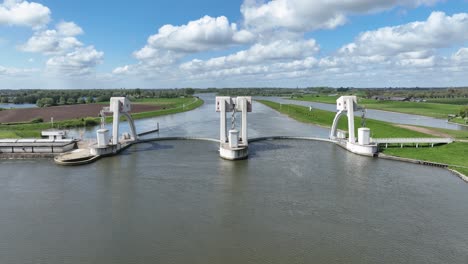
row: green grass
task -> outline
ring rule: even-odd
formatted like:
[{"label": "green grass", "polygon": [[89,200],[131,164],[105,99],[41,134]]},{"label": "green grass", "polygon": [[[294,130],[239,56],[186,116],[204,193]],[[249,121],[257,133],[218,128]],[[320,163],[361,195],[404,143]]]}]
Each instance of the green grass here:
[{"label": "green grass", "polygon": [[455,117],[457,118],[450,119],[450,123],[451,122],[464,125],[468,125],[468,121],[467,123],[466,120],[460,117]]},{"label": "green grass", "polygon": [[[172,101],[171,104],[175,107],[165,109],[147,112],[144,112],[132,114],[133,119],[140,119],[153,117],[171,114],[188,111],[192,110],[204,104],[204,102],[202,99],[194,98],[176,98],[179,99],[191,99],[189,100],[179,100],[178,102],[174,102],[177,100]],[[168,105],[170,101],[168,99],[167,103]],[[150,102],[146,102],[144,103],[148,103]]]},{"label": "green grass", "polygon": [[[133,119],[140,119],[178,113],[192,110],[204,104],[204,101],[197,98],[173,98],[161,100],[162,99],[153,100],[147,103],[153,103],[160,102],[167,105],[166,109],[132,114]],[[47,129],[51,128],[51,124],[47,122],[45,123],[15,124],[9,125],[0,125],[0,138],[31,138],[40,137],[41,131]],[[58,121],[54,122],[54,128],[70,128],[90,126],[94,126],[100,124],[100,118],[92,117],[85,117],[87,118]],[[106,117],[106,122],[112,122],[112,117]],[[124,120],[123,116],[122,120]]]},{"label": "green grass", "polygon": [[434,103],[448,104],[461,105],[468,105],[468,98],[437,98],[433,99],[427,99],[427,102]]},{"label": "green grass", "polygon": [[454,167],[451,168],[465,175],[466,176],[468,176],[468,168]]},{"label": "green grass", "polygon": [[194,101],[194,97],[187,97],[185,98],[145,98],[133,100],[132,103],[142,103],[147,104],[166,105],[172,105],[181,106],[184,104],[188,104]]},{"label": "green grass", "polygon": [[[418,115],[428,116],[438,118],[446,118],[450,114],[457,114],[460,110],[460,106],[455,104],[450,104],[422,102],[408,102],[386,101],[374,100],[370,99],[358,98],[358,104],[369,109],[374,109],[387,111],[404,113]],[[294,100],[306,101],[333,104],[335,104],[338,96],[334,97],[326,96],[305,96],[301,98],[294,98]]]},{"label": "green grass", "polygon": [[319,95],[306,95],[302,97],[288,98],[292,100],[306,101],[331,104],[336,104],[336,100],[341,96],[337,96]]},{"label": "green grass", "polygon": [[433,147],[415,148],[393,148],[383,149],[382,152],[386,154],[400,157],[409,158],[427,161],[442,163],[451,165],[462,166],[466,167],[464,172],[468,172],[468,143],[464,142],[455,142],[453,143],[439,146],[432,148]]},{"label": "green grass", "polygon": [[[265,100],[259,100],[257,101],[268,106],[269,107],[287,115],[292,118],[301,122],[310,123],[327,127],[331,127],[336,113],[318,109],[314,109],[310,112],[308,107],[301,106],[290,104],[281,104]],[[370,119],[366,119],[366,127],[370,127],[371,131],[372,137],[379,138],[411,137],[433,137],[433,136],[426,134],[394,126],[393,124],[378,120]],[[343,115],[338,124],[338,129],[347,130],[347,118]],[[361,117],[355,117],[355,128],[361,127]]]},{"label": "green grass", "polygon": [[[40,137],[42,130],[51,129],[51,123],[47,122],[45,123],[16,124],[8,125],[0,125],[0,138],[25,138]],[[54,122],[54,128],[69,128],[90,126],[94,126],[99,124],[100,120],[99,118],[87,117],[88,118],[74,119]]]}]

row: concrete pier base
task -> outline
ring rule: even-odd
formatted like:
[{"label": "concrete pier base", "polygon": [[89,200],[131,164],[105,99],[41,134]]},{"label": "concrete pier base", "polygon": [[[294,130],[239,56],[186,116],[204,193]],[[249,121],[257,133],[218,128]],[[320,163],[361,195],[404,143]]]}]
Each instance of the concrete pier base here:
[{"label": "concrete pier base", "polygon": [[248,158],[248,146],[239,145],[238,147],[230,147],[228,143],[225,143],[220,145],[219,154],[220,152],[220,157],[227,160],[240,160]]},{"label": "concrete pier base", "polygon": [[356,143],[346,142],[346,149],[350,151],[351,152],[362,155],[371,156],[372,156],[376,155],[378,151],[378,147],[377,144],[369,144],[363,145]]}]

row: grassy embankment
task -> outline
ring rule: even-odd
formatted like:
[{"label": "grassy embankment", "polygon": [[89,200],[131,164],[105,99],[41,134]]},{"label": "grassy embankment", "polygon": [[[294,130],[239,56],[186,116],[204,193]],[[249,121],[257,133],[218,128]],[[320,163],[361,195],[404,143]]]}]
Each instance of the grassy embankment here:
[{"label": "grassy embankment", "polygon": [[[309,108],[292,104],[281,104],[265,100],[258,100],[258,102],[264,104],[301,122],[314,124],[326,127],[331,127],[336,113],[334,112],[324,110],[316,109],[309,111]],[[397,127],[389,123],[383,121],[371,119],[366,119],[366,126],[371,128],[372,137],[379,138],[411,137],[433,137],[423,133]],[[347,130],[347,117],[343,115],[338,124],[338,129]],[[361,127],[361,117],[355,116],[355,128]]]},{"label": "grassy embankment", "polygon": [[[370,99],[358,98],[358,104],[369,109],[374,109],[395,112],[433,117],[438,118],[446,118],[450,114],[457,114],[460,110],[461,106],[454,103],[447,98],[446,103],[420,102],[409,102],[387,101],[374,100]],[[322,95],[318,96],[306,96],[299,98],[294,98],[293,100],[316,102],[332,104],[335,104],[339,96],[325,96]]]},{"label": "grassy embankment", "polygon": [[[168,99],[164,98],[159,99],[157,98],[151,98],[149,99],[145,99],[137,100],[131,103],[139,103],[159,105],[164,107],[166,109],[162,109],[153,111],[132,114],[133,119],[141,119],[183,112],[192,110],[204,104],[204,101],[197,98],[172,98]],[[4,125],[0,125],[0,138],[24,138],[39,137],[42,130],[48,129],[52,126],[48,121],[43,123],[33,123]],[[59,128],[69,128],[90,126],[94,126],[100,124],[100,118],[96,117],[84,117],[84,118],[60,121],[54,122],[54,127]],[[112,117],[107,117],[105,121],[110,122]]]},{"label": "grassy embankment", "polygon": [[[391,147],[382,150],[385,154],[402,157],[435,162],[449,164],[451,168],[468,176],[468,143],[464,142],[455,142],[455,143],[433,147],[423,147],[417,148],[409,147],[403,148]],[[315,124],[328,127],[331,127],[335,113],[328,111],[315,109],[311,111],[306,107],[294,105],[286,105],[264,100],[258,100],[258,102],[287,115],[292,118],[302,122]],[[403,137],[432,137],[430,135],[398,127],[390,123],[378,120],[366,119],[366,126],[370,128],[373,137],[378,138]],[[446,133],[459,138],[468,138],[468,132],[443,129],[433,129],[435,130]],[[347,121],[344,116],[339,123],[338,129],[347,129]],[[360,127],[361,120],[360,117],[355,117],[355,128]]]}]

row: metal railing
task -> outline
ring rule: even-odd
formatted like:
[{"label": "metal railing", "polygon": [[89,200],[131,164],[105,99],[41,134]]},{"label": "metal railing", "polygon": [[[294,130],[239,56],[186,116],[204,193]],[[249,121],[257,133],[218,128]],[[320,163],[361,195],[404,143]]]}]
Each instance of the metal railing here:
[{"label": "metal railing", "polygon": [[379,144],[396,144],[417,143],[430,143],[439,144],[446,143],[444,144],[452,143],[454,139],[450,138],[371,138],[371,142]]}]

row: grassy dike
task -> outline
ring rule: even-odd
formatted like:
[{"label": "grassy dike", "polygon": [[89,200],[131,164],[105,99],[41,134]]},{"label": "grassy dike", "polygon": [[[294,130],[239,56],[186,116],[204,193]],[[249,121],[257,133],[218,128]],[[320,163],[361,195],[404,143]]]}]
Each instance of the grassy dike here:
[{"label": "grassy dike", "polygon": [[[416,148],[408,147],[404,148],[390,147],[381,151],[388,155],[440,163],[449,164],[451,169],[455,170],[465,175],[468,175],[468,142],[454,142],[456,143],[432,147],[424,147]],[[287,115],[292,118],[301,122],[314,124],[327,127],[331,127],[334,117],[336,113],[328,111],[316,109],[310,111],[307,107],[289,104],[287,105],[265,100],[256,100],[259,102],[275,110]],[[433,137],[430,135],[398,127],[390,123],[378,120],[366,119],[366,126],[370,128],[373,137],[380,138],[403,137]],[[465,137],[467,132],[440,129],[440,131],[447,133],[453,132],[453,136]],[[344,116],[339,123],[338,128],[343,130],[347,129],[347,121]],[[361,127],[361,117],[355,117],[355,128]]]},{"label": "grassy dike", "polygon": [[[257,101],[268,106],[269,107],[287,115],[292,118],[301,122],[314,124],[326,127],[331,127],[336,113],[324,110],[316,109],[309,111],[309,107],[300,106],[292,104],[281,104],[265,100],[259,100]],[[433,136],[419,132],[397,127],[389,123],[383,121],[366,118],[366,127],[371,128],[372,137],[379,138],[415,137],[431,137]],[[343,115],[338,124],[338,129],[347,130],[347,117]],[[361,127],[361,117],[355,116],[355,128]]]},{"label": "grassy dike", "polygon": [[[448,103],[417,102],[408,102],[388,101],[384,101],[374,100],[370,99],[358,98],[358,104],[365,107],[369,109],[373,109],[394,112],[426,116],[438,118],[446,118],[450,114],[455,114],[459,112],[461,107],[462,106]],[[324,103],[331,104],[336,104],[336,100],[340,96],[305,96],[301,98],[294,98],[293,100]]]},{"label": "grassy dike", "polygon": [[[186,100],[179,98],[173,99],[147,99],[133,103],[157,104],[166,106],[166,109],[132,114],[132,116],[135,120],[172,114],[189,111],[194,109],[204,104],[204,100],[197,98],[185,98]],[[0,138],[29,138],[40,137],[41,130],[49,129],[52,125],[48,122],[43,123],[33,123],[9,125],[0,125]],[[100,124],[100,118],[96,117],[85,117],[87,118],[74,119],[54,122],[54,127],[59,128],[69,128],[93,126]],[[106,117],[106,122],[112,122],[112,117]]]}]

